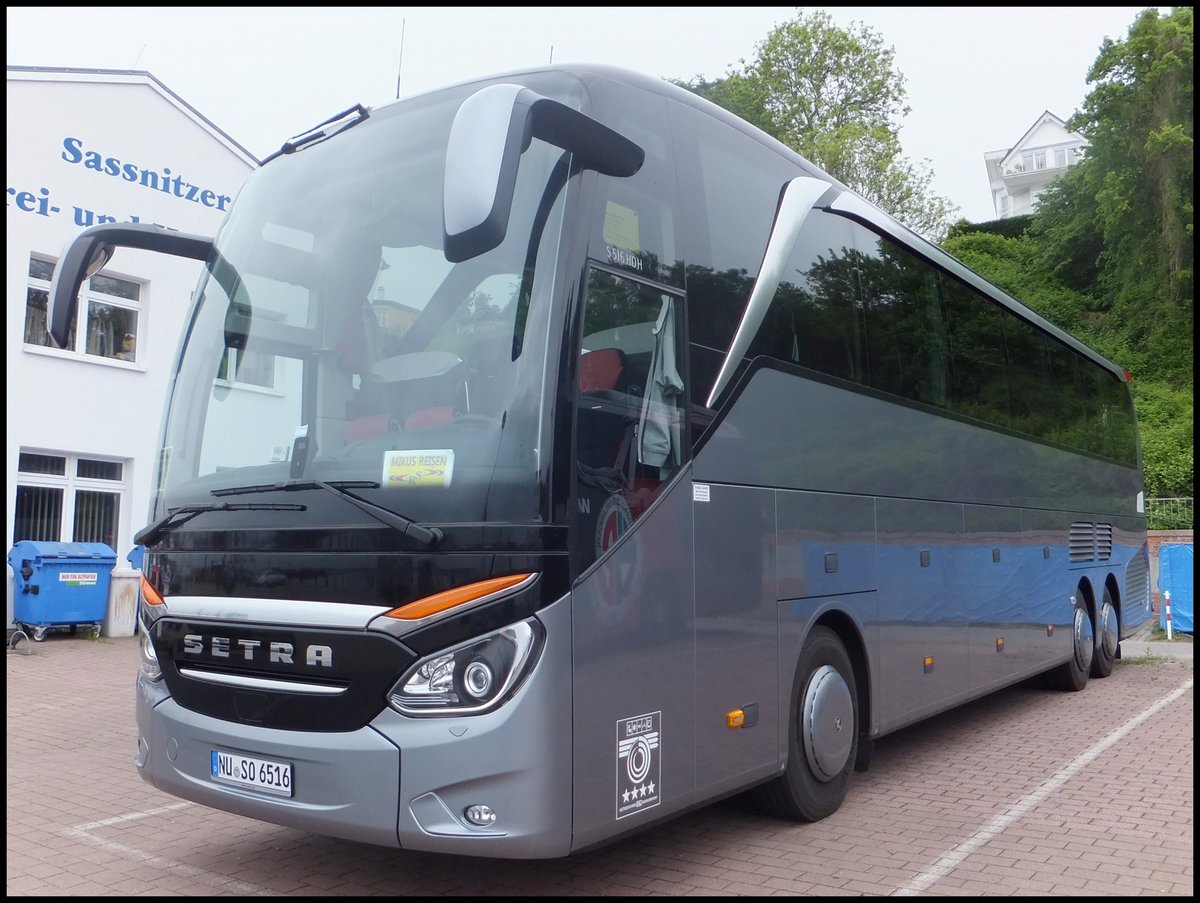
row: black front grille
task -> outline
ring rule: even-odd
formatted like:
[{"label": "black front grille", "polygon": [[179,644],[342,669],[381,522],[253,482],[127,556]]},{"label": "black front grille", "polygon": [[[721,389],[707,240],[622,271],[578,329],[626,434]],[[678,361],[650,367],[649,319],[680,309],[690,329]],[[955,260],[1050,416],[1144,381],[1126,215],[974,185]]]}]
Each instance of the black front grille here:
[{"label": "black front grille", "polygon": [[384,707],[387,692],[417,657],[398,640],[377,632],[251,625],[241,623],[195,622],[164,618],[154,624],[154,645],[169,689],[178,703],[191,711],[229,721],[287,730],[322,731],[353,731],[369,723]]}]

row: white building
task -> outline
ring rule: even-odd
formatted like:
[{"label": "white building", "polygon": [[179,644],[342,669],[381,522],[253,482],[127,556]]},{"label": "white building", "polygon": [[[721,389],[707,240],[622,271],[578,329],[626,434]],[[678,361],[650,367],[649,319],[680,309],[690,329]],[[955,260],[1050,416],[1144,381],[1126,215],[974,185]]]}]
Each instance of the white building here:
[{"label": "white building", "polygon": [[1010,148],[988,152],[984,155],[996,216],[1000,219],[1031,213],[1035,209],[1038,196],[1045,186],[1081,160],[1088,142],[1080,133],[1070,131],[1063,120],[1047,110],[1042,113],[1016,144]]},{"label": "white building", "polygon": [[[56,349],[45,333],[47,295],[55,263],[66,243],[90,224],[113,221],[155,223],[184,232],[213,236],[241,185],[258,163],[254,156],[147,72],[9,66],[7,84],[7,411],[6,494],[8,550],[19,540],[108,543],[116,553],[117,567],[127,567],[134,534],[147,523],[159,428],[172,361],[202,265],[145,251],[119,248],[108,266],[85,287],[71,347]],[[13,625],[12,570],[8,575],[8,625]]]}]

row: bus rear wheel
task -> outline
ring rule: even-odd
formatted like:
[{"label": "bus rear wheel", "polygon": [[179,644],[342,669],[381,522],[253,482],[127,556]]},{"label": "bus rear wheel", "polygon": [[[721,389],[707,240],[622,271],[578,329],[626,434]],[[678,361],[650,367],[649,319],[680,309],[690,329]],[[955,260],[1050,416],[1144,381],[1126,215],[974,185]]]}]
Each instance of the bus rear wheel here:
[{"label": "bus rear wheel", "polygon": [[844,645],[833,630],[819,625],[813,629],[800,654],[793,691],[789,730],[788,759],[782,775],[752,791],[755,802],[766,813],[777,817],[811,822],[825,818],[839,808],[848,791],[858,748],[858,702],[853,666]]},{"label": "bus rear wheel", "polygon": [[1076,596],[1072,630],[1072,657],[1050,673],[1051,686],[1061,690],[1076,692],[1084,689],[1089,677],[1095,652],[1095,633],[1091,617],[1083,595],[1080,591]]},{"label": "bus rear wheel", "polygon": [[1104,591],[1102,604],[1097,620],[1095,632],[1095,647],[1091,665],[1090,676],[1094,678],[1105,678],[1111,675],[1117,655],[1119,640],[1119,621],[1110,590],[1106,587]]}]

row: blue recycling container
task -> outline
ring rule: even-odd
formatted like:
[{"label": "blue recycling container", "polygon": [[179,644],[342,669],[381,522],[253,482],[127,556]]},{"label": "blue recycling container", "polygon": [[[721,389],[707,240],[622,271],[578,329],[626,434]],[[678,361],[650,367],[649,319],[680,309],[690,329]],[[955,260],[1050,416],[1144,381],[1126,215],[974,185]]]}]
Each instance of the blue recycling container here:
[{"label": "blue recycling container", "polygon": [[8,562],[13,572],[13,619],[18,626],[31,629],[37,639],[41,639],[50,626],[101,625],[106,615],[111,576],[116,560],[116,552],[105,543],[72,543],[24,540],[14,544],[8,555]]}]

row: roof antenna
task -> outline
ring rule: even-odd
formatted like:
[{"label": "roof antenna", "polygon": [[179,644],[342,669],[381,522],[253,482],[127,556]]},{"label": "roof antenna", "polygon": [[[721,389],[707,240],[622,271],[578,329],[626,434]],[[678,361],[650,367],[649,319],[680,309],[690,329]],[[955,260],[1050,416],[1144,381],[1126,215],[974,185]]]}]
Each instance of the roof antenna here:
[{"label": "roof antenna", "polygon": [[402,64],[404,40],[404,35],[406,23],[406,19],[402,19],[402,29],[400,45],[397,79],[396,94],[396,99],[399,99],[401,91],[400,83]]},{"label": "roof antenna", "polygon": [[549,63],[552,64],[553,62],[553,45],[551,45],[550,50],[549,59]]},{"label": "roof antenna", "polygon": [[144,51],[148,45],[145,42],[133,64],[130,68],[135,70],[138,63],[139,62]]}]

